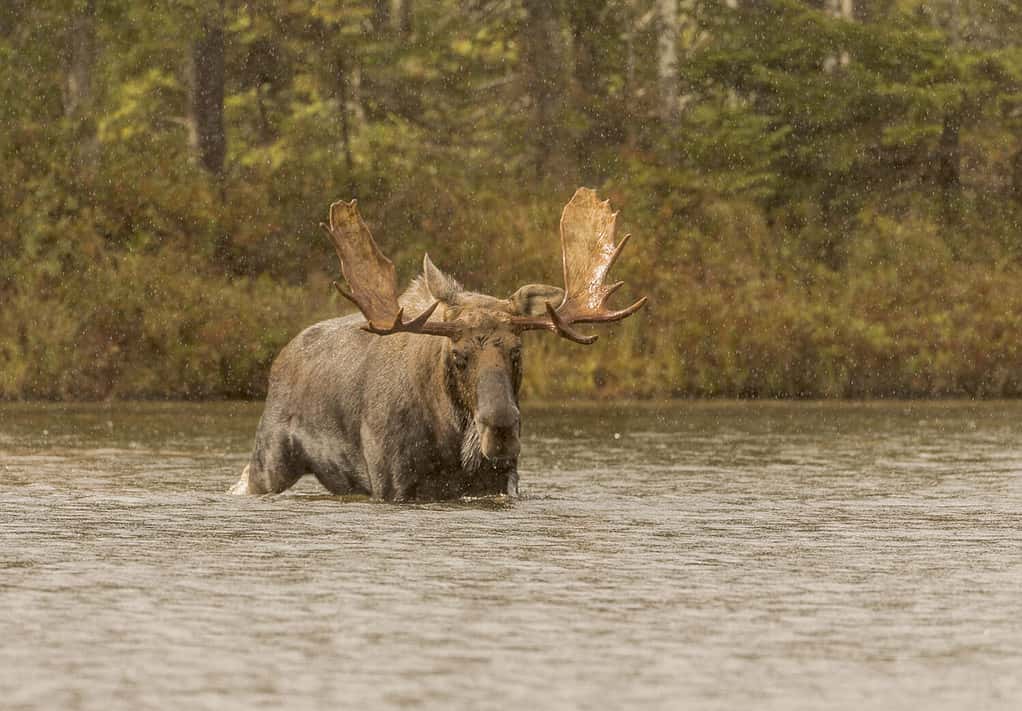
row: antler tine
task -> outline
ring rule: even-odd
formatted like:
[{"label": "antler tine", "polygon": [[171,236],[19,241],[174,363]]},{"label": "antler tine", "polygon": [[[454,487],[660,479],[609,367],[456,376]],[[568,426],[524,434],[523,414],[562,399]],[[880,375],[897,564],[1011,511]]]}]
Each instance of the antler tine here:
[{"label": "antler tine", "polygon": [[610,210],[609,201],[600,201],[592,189],[579,188],[563,210],[560,224],[565,292],[563,300],[556,308],[548,303],[546,317],[516,317],[511,320],[521,330],[543,329],[555,332],[576,342],[588,344],[596,340],[596,336],[584,336],[570,327],[577,323],[601,323],[621,320],[635,313],[648,301],[643,297],[625,309],[613,311],[606,308],[608,298],[622,286],[623,282],[604,285],[604,279],[630,239],[629,233],[615,246],[614,240],[617,212]]},{"label": "antler tine", "polygon": [[344,289],[338,281],[333,281],[332,284],[339,294],[344,298],[350,302],[357,307],[358,303],[355,299],[353,295],[346,291]]},{"label": "antler tine", "polygon": [[[607,263],[607,269],[608,273],[616,262],[626,245],[630,240],[632,236],[631,233],[626,233],[619,243],[616,246]],[[616,219],[617,214],[615,211],[614,215]]]},{"label": "antler tine", "polygon": [[546,306],[548,315],[553,326],[553,330],[563,337],[575,342],[585,345],[590,345],[598,339],[598,335],[585,336],[572,329],[569,324],[565,323],[558,314],[557,310],[547,301]]},{"label": "antler tine", "polygon": [[460,328],[457,324],[449,322],[427,322],[439,305],[440,301],[434,301],[426,310],[410,321],[404,322],[402,317],[404,309],[400,308],[394,322],[390,327],[384,328],[377,327],[370,323],[363,326],[363,330],[379,335],[388,335],[401,332],[454,337],[460,332]]},{"label": "antler tine", "polygon": [[340,263],[342,273],[350,288],[350,294],[334,281],[334,286],[343,297],[355,304],[365,317],[367,322],[363,329],[374,334],[387,335],[401,332],[456,337],[460,330],[458,324],[450,322],[427,322],[440,304],[435,302],[416,317],[406,323],[403,319],[404,308],[399,305],[397,297],[396,273],[393,263],[381,252],[370,231],[358,212],[356,200],[334,202],[330,207],[330,223],[321,225],[333,241]]},{"label": "antler tine", "polygon": [[648,297],[643,296],[633,304],[623,309],[614,311],[601,311],[590,314],[584,314],[577,316],[572,319],[572,323],[601,323],[612,322],[622,320],[633,314],[643,307],[648,302]]}]

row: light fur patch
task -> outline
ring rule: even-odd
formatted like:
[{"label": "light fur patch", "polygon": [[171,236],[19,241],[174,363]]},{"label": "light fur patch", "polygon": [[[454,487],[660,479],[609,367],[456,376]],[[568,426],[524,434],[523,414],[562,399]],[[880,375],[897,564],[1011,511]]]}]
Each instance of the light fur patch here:
[{"label": "light fur patch", "polygon": [[464,433],[461,449],[461,461],[463,469],[467,471],[478,471],[482,463],[481,441],[476,426],[470,421]]},{"label": "light fur patch", "polygon": [[246,465],[238,481],[230,489],[228,493],[232,495],[246,495],[250,493],[249,488],[249,471],[250,465]]}]

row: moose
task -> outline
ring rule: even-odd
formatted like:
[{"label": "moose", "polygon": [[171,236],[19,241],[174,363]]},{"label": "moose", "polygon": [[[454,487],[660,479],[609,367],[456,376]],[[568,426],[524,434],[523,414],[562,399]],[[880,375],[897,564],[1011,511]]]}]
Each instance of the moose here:
[{"label": "moose", "polygon": [[520,418],[518,396],[523,374],[521,333],[541,329],[581,344],[592,344],[597,336],[580,334],[575,325],[619,321],[641,309],[646,297],[621,310],[610,310],[605,303],[623,283],[603,284],[630,235],[615,244],[616,213],[590,189],[580,187],[564,208],[560,223],[564,288],[540,284],[524,285],[506,300],[466,290],[424,256],[423,271],[399,298],[394,265],[380,250],[353,201],[332,203],[325,229],[334,244],[349,291],[333,284],[361,312],[321,322],[304,330],[283,349],[272,366],[264,412],[259,423],[251,458],[231,494],[282,493],[309,472],[333,495],[360,494],[387,501],[440,500],[500,494],[517,495]]}]

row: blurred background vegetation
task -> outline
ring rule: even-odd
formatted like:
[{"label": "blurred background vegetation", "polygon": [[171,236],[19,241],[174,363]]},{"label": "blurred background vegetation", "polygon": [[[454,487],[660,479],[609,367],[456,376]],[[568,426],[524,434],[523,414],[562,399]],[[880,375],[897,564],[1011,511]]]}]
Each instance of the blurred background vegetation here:
[{"label": "blurred background vegetation", "polygon": [[424,250],[469,287],[503,296],[524,282],[560,282],[556,220],[577,185],[593,186],[613,202],[634,239],[615,271],[629,283],[620,298],[649,293],[652,304],[586,349],[545,335],[530,335],[527,389],[530,396],[719,396],[764,397],[1020,396],[1022,386],[1022,3],[1006,0],[368,0],[194,0],[160,4],[121,0],[5,0],[0,18],[0,398],[259,397],[276,351],[305,325],[349,309],[328,286],[339,270],[332,249],[318,228],[330,201],[353,196],[404,280],[414,275]]}]

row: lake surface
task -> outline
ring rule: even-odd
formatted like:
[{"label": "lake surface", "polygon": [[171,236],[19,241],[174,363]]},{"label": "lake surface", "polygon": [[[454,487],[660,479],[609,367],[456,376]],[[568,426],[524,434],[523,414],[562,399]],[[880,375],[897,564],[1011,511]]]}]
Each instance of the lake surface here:
[{"label": "lake surface", "polygon": [[434,709],[1022,709],[1022,403],[777,404],[697,403],[525,408],[520,498],[399,506],[329,497],[311,477],[285,495],[261,498],[225,496],[246,461],[261,404],[0,405],[0,708],[67,709],[429,708]]}]

